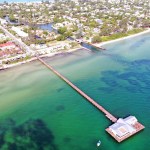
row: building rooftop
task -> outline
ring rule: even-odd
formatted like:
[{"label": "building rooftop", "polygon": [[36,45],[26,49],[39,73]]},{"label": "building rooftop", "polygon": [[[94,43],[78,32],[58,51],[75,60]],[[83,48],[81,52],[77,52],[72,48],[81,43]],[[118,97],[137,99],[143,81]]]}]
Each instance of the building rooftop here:
[{"label": "building rooftop", "polygon": [[123,141],[124,140],[138,132],[145,128],[142,124],[139,123],[135,116],[129,116],[129,117],[122,119],[124,118],[119,118],[116,123],[115,123],[105,130],[119,142]]},{"label": "building rooftop", "polygon": [[11,42],[6,42],[8,43],[0,44],[0,48],[5,47],[11,46],[15,46],[15,44]]},{"label": "building rooftop", "polygon": [[27,37],[29,35],[27,33],[23,32],[20,28],[16,27],[13,26],[12,29],[14,31],[21,37]]},{"label": "building rooftop", "polygon": [[113,132],[118,136],[121,137],[129,133],[135,132],[136,131],[131,125],[127,123],[125,119],[119,118],[116,123],[112,125],[109,127],[112,131]]}]

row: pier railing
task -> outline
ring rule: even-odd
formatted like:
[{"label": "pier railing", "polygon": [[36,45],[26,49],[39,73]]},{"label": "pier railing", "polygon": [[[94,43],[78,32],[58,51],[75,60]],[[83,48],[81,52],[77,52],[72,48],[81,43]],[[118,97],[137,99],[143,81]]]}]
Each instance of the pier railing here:
[{"label": "pier railing", "polygon": [[82,96],[86,99],[98,109],[104,113],[107,118],[113,122],[116,122],[117,120],[117,118],[115,117],[104,108],[90,97],[81,90],[75,85],[70,81],[62,75],[51,66],[48,64],[43,60],[37,56],[37,59],[48,68],[53,72],[59,77],[63,80],[75,90]]}]

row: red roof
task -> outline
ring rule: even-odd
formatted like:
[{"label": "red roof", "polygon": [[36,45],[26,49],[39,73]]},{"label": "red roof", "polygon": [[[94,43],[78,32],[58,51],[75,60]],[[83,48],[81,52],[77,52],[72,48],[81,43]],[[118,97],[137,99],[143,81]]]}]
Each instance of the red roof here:
[{"label": "red roof", "polygon": [[0,48],[10,46],[15,46],[15,44],[11,42],[6,42],[8,43],[0,44]]}]

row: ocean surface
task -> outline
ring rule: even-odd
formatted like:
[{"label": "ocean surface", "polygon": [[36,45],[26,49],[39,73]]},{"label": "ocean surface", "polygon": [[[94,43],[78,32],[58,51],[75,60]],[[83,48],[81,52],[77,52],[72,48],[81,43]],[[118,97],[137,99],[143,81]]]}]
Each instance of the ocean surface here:
[{"label": "ocean surface", "polygon": [[[0,72],[0,149],[3,150],[99,150],[149,150],[150,146],[150,60],[150,34],[146,34],[134,38],[110,44],[104,46],[108,49],[105,51],[89,51],[82,49],[72,53],[58,55],[52,58],[45,58],[45,60],[71,81],[108,110],[116,117],[125,117],[129,115],[134,115],[146,128],[138,134],[119,144],[104,130],[112,123],[101,112],[94,107],[64,82],[39,62],[37,61],[26,64]],[[96,146],[97,140],[101,140],[102,144],[98,149]]]}]

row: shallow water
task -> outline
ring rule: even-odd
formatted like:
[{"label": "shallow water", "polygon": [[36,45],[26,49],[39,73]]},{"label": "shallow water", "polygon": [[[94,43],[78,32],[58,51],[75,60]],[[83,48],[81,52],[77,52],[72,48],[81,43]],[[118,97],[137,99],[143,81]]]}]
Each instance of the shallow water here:
[{"label": "shallow water", "polygon": [[96,146],[97,141],[100,139],[102,143],[99,149],[104,150],[148,150],[150,146],[149,138],[150,132],[150,121],[149,117],[150,113],[150,96],[149,92],[150,88],[150,57],[149,52],[150,42],[150,34],[146,34],[142,36],[122,41],[112,44],[106,45],[107,51],[100,52],[83,50],[77,51],[71,54],[59,55],[45,60],[86,93],[98,102],[114,115],[117,117],[124,117],[130,114],[136,116],[140,122],[146,126],[145,130],[120,144],[119,144],[106,133],[105,130],[111,123],[106,117],[71,88],[39,62],[37,61],[20,66],[4,71],[0,72],[0,136],[1,140],[0,145],[0,149],[17,149],[16,147],[32,149],[39,150],[37,149],[78,150],[94,150],[98,149]]}]

